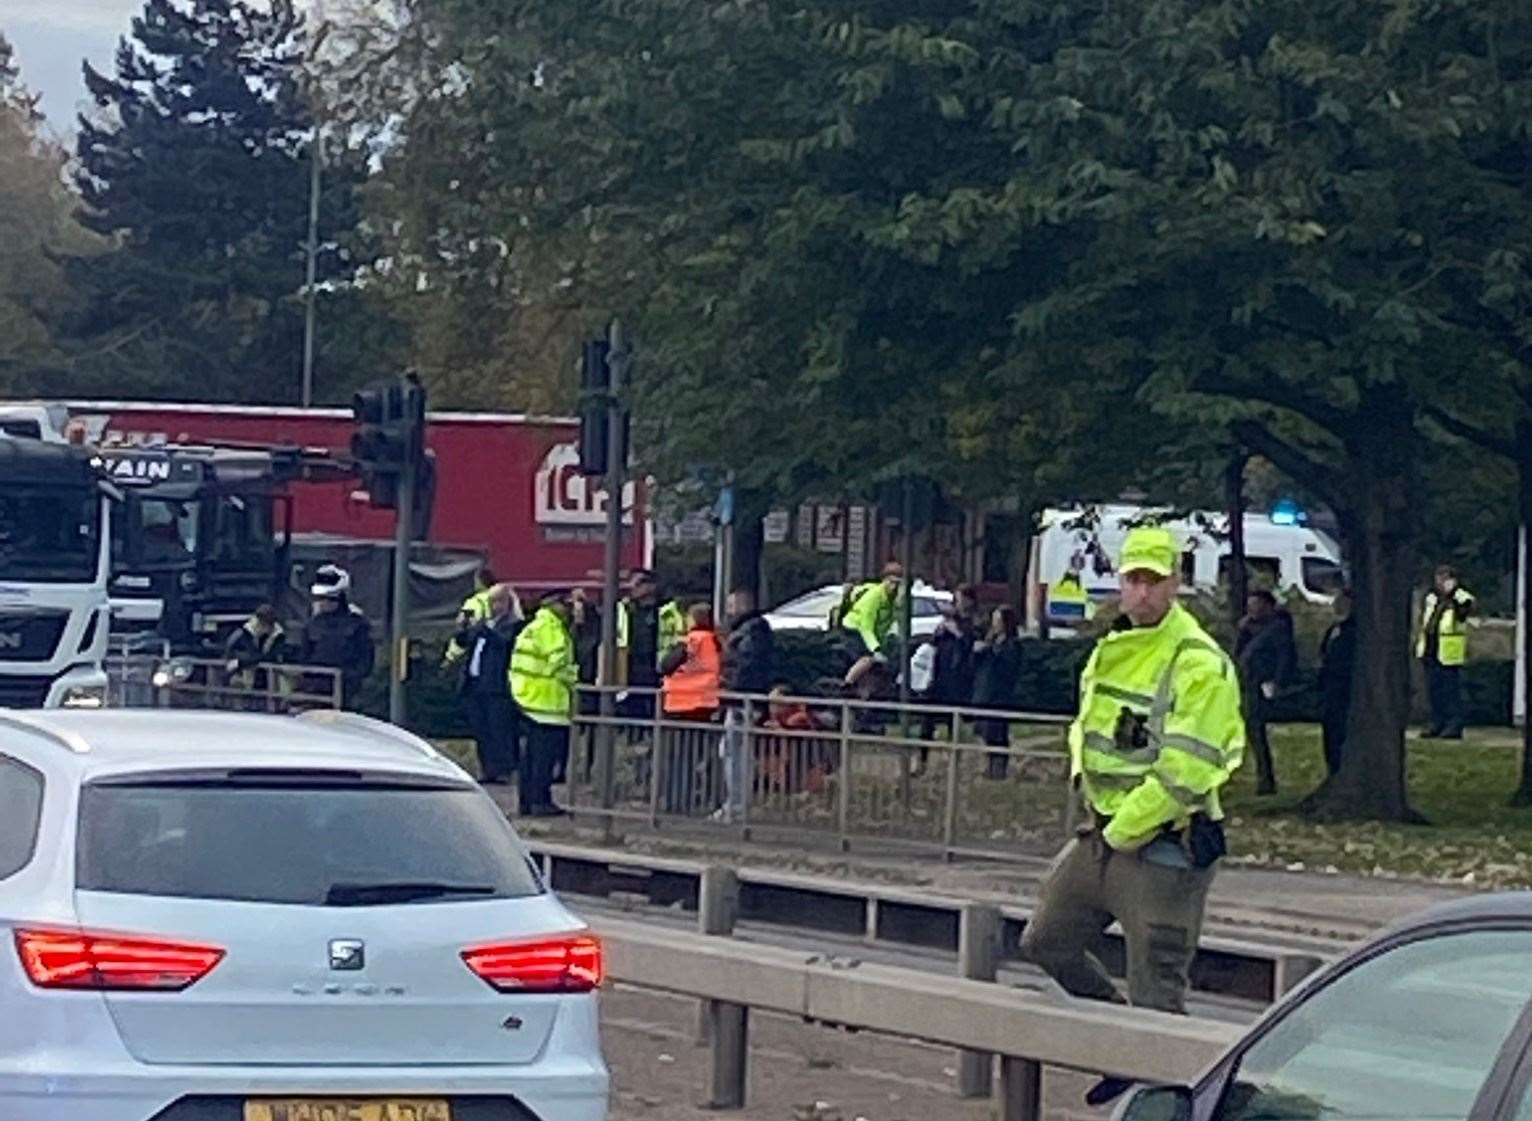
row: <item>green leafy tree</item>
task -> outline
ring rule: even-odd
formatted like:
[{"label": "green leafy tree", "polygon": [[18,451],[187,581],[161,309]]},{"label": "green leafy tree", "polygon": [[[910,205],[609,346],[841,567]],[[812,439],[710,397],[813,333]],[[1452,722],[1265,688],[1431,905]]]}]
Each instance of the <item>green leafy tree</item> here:
[{"label": "green leafy tree", "polygon": [[73,300],[58,259],[65,254],[92,252],[94,240],[73,220],[72,212],[77,204],[63,180],[64,153],[45,136],[36,98],[22,82],[10,43],[0,34],[0,391],[20,394],[46,392],[60,375],[63,359],[56,333],[59,311]]},{"label": "green leafy tree", "polygon": [[[88,310],[74,326],[82,347],[76,390],[234,400],[296,400],[301,382],[304,265],[309,192],[309,147],[316,133],[303,85],[304,29],[292,0],[256,4],[232,0],[149,0],[118,49],[114,75],[85,67],[86,82],[98,111],[80,120],[78,177],[86,225],[115,243],[110,255],[76,263],[72,279],[88,296]],[[366,168],[361,153],[329,153],[321,227],[325,234],[318,275],[324,288],[320,354],[331,396],[387,361],[388,344],[397,334],[377,318],[351,283],[358,269],[355,189]]]}]

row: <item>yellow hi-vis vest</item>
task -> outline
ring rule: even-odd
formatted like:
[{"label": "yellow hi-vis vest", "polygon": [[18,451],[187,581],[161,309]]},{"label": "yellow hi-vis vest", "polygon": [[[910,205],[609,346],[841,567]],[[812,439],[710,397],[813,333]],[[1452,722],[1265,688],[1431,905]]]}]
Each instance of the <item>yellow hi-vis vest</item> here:
[{"label": "yellow hi-vis vest", "polygon": [[1246,740],[1239,683],[1233,663],[1182,605],[1176,603],[1158,626],[1113,631],[1098,641],[1082,676],[1079,714],[1068,732],[1072,771],[1092,809],[1109,820],[1104,836],[1115,849],[1134,850],[1151,840],[1166,827],[1185,828],[1196,811],[1221,820],[1220,790],[1241,763]]},{"label": "yellow hi-vis vest", "polygon": [[[657,664],[671,647],[684,640],[688,630],[688,620],[678,601],[672,599],[659,607],[659,626],[657,638]],[[625,651],[630,647],[630,624],[633,605],[630,600],[625,599],[618,604],[617,621],[617,644],[619,649]]]},{"label": "yellow hi-vis vest", "polygon": [[881,581],[862,585],[854,594],[852,604],[842,620],[841,628],[859,633],[869,653],[875,654],[879,652],[884,640],[892,630],[896,621],[896,599],[888,594]]},{"label": "yellow hi-vis vest", "polygon": [[513,698],[523,713],[540,724],[569,725],[572,720],[575,687],[578,681],[578,671],[573,640],[563,621],[552,609],[542,608],[516,638],[509,672]]},{"label": "yellow hi-vis vest", "polygon": [[[489,589],[483,589],[472,594],[463,601],[459,610],[459,616],[467,615],[471,623],[489,619],[491,612]],[[448,665],[456,662],[466,654],[466,649],[458,643],[457,636],[453,635],[448,641],[443,661]]]},{"label": "yellow hi-vis vest", "polygon": [[1047,611],[1050,621],[1066,624],[1090,620],[1094,614],[1089,597],[1077,575],[1067,573],[1049,588]]},{"label": "yellow hi-vis vest", "polygon": [[[1460,587],[1454,590],[1451,601],[1442,612],[1437,633],[1437,660],[1443,667],[1462,666],[1467,661],[1467,611],[1474,601],[1471,594]],[[1421,625],[1416,646],[1416,657],[1423,659],[1427,656],[1429,630],[1440,599],[1439,594],[1434,590],[1425,597]]]}]

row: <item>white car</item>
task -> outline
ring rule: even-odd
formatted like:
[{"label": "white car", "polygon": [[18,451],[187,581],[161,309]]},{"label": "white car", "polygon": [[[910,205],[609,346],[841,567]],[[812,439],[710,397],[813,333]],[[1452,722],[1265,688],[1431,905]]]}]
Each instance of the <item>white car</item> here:
[{"label": "white car", "polygon": [[[804,594],[772,610],[765,617],[774,631],[827,630],[831,613],[840,602],[843,594],[843,586],[829,585]],[[933,635],[940,623],[943,607],[952,605],[954,598],[952,593],[918,582],[912,588],[911,631],[913,637],[919,638]]]},{"label": "white car", "polygon": [[390,725],[338,713],[299,719],[182,710],[0,712],[0,1119],[43,1121],[603,1121],[610,1079],[599,1047],[597,995],[603,968],[600,944],[548,889],[502,813],[464,772],[421,740]]}]

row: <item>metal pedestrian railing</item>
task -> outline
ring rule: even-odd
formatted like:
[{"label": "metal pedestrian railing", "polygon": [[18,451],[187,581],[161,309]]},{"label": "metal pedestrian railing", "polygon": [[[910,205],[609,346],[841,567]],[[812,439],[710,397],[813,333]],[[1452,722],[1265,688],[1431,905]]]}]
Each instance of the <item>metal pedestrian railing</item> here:
[{"label": "metal pedestrian railing", "polygon": [[[1053,847],[1073,823],[1063,716],[808,696],[725,694],[719,713],[666,714],[659,689],[582,687],[569,776],[569,808],[616,823],[723,830],[739,836],[818,833],[849,849],[858,841],[904,844],[953,856]],[[612,715],[600,714],[602,693],[614,694]]]},{"label": "metal pedestrian railing", "polygon": [[342,674],[332,667],[277,663],[231,668],[229,660],[184,657],[150,653],[112,654],[103,661],[108,680],[107,701],[108,707],[194,708],[287,714],[313,709],[338,709],[342,707]]}]

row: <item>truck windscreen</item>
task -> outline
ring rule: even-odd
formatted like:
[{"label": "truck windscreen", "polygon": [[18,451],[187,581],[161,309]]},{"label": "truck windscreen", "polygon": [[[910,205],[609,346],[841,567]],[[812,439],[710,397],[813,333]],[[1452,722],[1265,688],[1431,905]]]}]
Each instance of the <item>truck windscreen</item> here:
[{"label": "truck windscreen", "polygon": [[0,491],[0,581],[56,583],[88,583],[96,580],[99,554],[100,502],[94,489],[38,486]]}]

